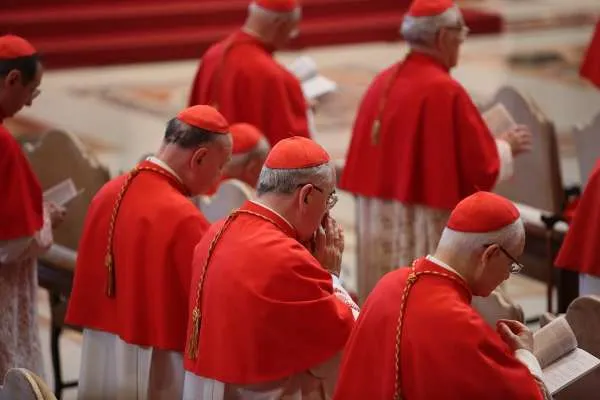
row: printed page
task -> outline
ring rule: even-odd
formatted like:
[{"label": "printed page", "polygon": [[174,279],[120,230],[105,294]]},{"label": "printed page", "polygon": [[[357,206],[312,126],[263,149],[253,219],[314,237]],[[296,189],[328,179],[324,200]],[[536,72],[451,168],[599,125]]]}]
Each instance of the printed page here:
[{"label": "printed page", "polygon": [[307,56],[301,56],[294,61],[288,68],[301,82],[308,80],[317,76],[318,74],[317,66],[314,60]]},{"label": "printed page", "polygon": [[540,329],[534,333],[534,350],[533,352],[543,369],[571,351],[577,348],[577,340],[567,320],[562,316],[555,319],[547,325]]},{"label": "printed page", "polygon": [[518,126],[504,105],[499,102],[492,107],[484,113],[482,115],[483,118],[491,132],[495,136],[507,131]]},{"label": "printed page", "polygon": [[319,75],[302,83],[302,88],[305,98],[309,100],[313,100],[318,98],[328,93],[334,92],[337,88],[336,83],[324,77]]},{"label": "printed page", "polygon": [[76,197],[80,195],[84,190],[77,191],[74,183],[71,178],[69,178],[52,187],[45,191],[43,195],[45,201],[52,202],[60,206],[64,206]]},{"label": "printed page", "polygon": [[547,367],[543,371],[543,380],[551,394],[553,395],[571,383],[582,377],[596,368],[600,365],[600,359],[581,349],[577,348]]}]

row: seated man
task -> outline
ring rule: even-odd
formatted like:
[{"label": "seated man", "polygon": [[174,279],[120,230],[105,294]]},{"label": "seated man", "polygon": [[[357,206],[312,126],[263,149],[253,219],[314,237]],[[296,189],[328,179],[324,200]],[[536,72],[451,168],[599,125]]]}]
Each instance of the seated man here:
[{"label": "seated man", "polygon": [[214,224],[195,249],[189,312],[184,399],[196,400],[256,399],[267,400],[292,399],[327,399],[332,395],[337,375],[340,354],[352,329],[358,309],[338,282],[344,240],[342,231],[328,214],[336,202],[335,185],[335,172],[328,154],[317,144],[309,139],[296,137],[280,141],[269,154],[260,176],[256,200],[248,202],[224,221]]},{"label": "seated man", "polygon": [[230,125],[230,131],[233,143],[231,160],[225,166],[222,178],[215,189],[211,190],[210,196],[198,196],[194,200],[205,216],[210,222],[214,222],[228,215],[234,210],[240,208],[246,201],[255,198],[255,189],[261,170],[270,148],[266,139],[256,127],[245,123]]},{"label": "seated man", "polygon": [[385,400],[403,398],[413,400],[445,399],[528,400],[550,398],[540,380],[541,368],[533,353],[533,335],[522,323],[510,320],[500,320],[495,332],[470,305],[473,295],[487,296],[502,282],[523,267],[514,258],[522,253],[525,245],[525,232],[518,210],[510,201],[489,192],[478,192],[460,201],[451,214],[435,253],[416,260],[410,268],[401,268],[385,275],[368,298],[346,348],[334,400]]}]

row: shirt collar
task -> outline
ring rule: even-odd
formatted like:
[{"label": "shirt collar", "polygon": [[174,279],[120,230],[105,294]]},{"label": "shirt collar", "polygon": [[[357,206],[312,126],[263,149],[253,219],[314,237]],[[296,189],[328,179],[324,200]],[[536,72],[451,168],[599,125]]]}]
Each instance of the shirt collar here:
[{"label": "shirt collar", "polygon": [[437,265],[442,268],[443,268],[459,276],[461,276],[458,272],[447,264],[431,255],[427,255],[426,258],[429,261]]},{"label": "shirt collar", "polygon": [[296,231],[295,227],[280,214],[271,208],[265,205],[254,200],[249,200],[249,202],[259,206],[269,211],[277,216],[289,226],[294,232]]},{"label": "shirt collar", "polygon": [[175,172],[168,164],[154,156],[150,156],[145,160],[157,165],[165,170],[171,174],[181,183],[183,183],[182,179],[178,176]]}]

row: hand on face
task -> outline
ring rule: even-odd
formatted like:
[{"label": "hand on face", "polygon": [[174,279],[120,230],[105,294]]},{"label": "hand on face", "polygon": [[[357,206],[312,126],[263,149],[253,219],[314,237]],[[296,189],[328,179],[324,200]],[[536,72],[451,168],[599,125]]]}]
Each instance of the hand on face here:
[{"label": "hand on face", "polygon": [[324,218],[323,223],[319,227],[315,235],[314,244],[313,255],[321,264],[324,268],[334,275],[339,276],[341,268],[341,263],[344,246],[344,236],[341,228],[332,217],[327,214]]},{"label": "hand on face", "polygon": [[525,325],[517,321],[511,320],[499,320],[497,323],[497,331],[502,339],[511,349],[514,352],[519,349],[524,349],[529,351],[533,351],[533,334]]}]

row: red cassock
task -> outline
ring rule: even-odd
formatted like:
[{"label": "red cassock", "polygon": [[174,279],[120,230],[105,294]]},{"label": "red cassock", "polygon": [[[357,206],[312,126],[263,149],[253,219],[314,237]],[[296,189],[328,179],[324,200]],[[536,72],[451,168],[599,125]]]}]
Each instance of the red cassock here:
[{"label": "red cassock", "polygon": [[[400,357],[400,374],[399,386],[404,400],[431,400],[435,399],[454,400],[478,399],[495,400],[527,400],[542,399],[542,395],[533,377],[525,366],[512,355],[510,349],[470,306],[472,296],[461,277],[425,259],[418,259],[415,265],[417,275],[426,271],[442,275],[423,274],[418,277],[409,293],[403,320],[399,351]],[[396,379],[397,330],[404,289],[410,272],[410,268],[402,268],[385,275],[368,298],[345,349],[334,400],[389,400],[394,398]]]},{"label": "red cassock", "polygon": [[138,167],[143,169],[132,181],[122,200],[115,225],[113,245],[113,254],[115,274],[113,298],[106,294],[108,274],[105,262],[107,251],[110,221],[116,202],[127,176],[122,176],[107,183],[94,198],[89,208],[79,249],[73,289],[71,296],[66,320],[70,324],[115,334],[128,343],[141,346],[149,346],[163,350],[183,352],[185,343],[191,264],[194,248],[210,225],[189,199],[183,186],[172,174],[152,163],[144,161]]},{"label": "red cassock", "polygon": [[600,159],[596,164],[591,174],[582,196],[576,209],[574,219],[570,225],[555,263],[557,267],[574,271],[581,273],[600,277],[600,253],[598,250],[598,244],[600,240]]},{"label": "red cassock", "polygon": [[[227,383],[245,385],[275,381],[307,370],[328,360],[342,350],[354,324],[350,309],[334,295],[331,276],[297,240],[295,230],[275,213],[255,203],[247,202],[239,211],[227,220],[214,224],[195,250],[190,312],[188,347],[185,360],[185,369],[197,375]],[[211,244],[216,236],[217,241],[208,264],[206,278],[199,298],[197,290]],[[197,305],[202,312],[198,338],[194,332],[194,311]],[[191,347],[196,347],[197,355],[190,358]],[[225,230],[217,236],[225,223]]]},{"label": "red cassock", "polygon": [[591,81],[595,85],[600,88],[600,20],[596,26],[595,32],[591,42],[588,48],[582,64],[580,72],[581,76]]},{"label": "red cassock", "polygon": [[18,142],[2,124],[2,120],[0,117],[0,187],[2,188],[0,198],[0,241],[9,240],[31,236],[42,228],[43,222],[43,201],[42,192],[39,181],[33,172],[29,163],[22,151]]},{"label": "red cassock", "polygon": [[[477,109],[463,87],[451,77],[447,69],[427,55],[413,52],[402,62],[389,68],[376,77],[365,95],[356,118],[350,147],[340,185],[342,189],[360,196],[394,200],[407,204],[419,204],[441,209],[451,209],[462,199],[479,190],[488,191],[494,187],[499,172],[500,162],[495,141]],[[380,129],[373,130],[376,120],[380,120]]]},{"label": "red cassock", "polygon": [[203,57],[194,82],[190,98],[189,105],[206,104],[215,106],[231,124],[244,122],[252,124],[262,131],[272,146],[282,139],[293,136],[310,137],[307,116],[307,105],[298,79],[274,60],[272,54],[274,49],[268,47],[252,36],[241,31],[237,31],[224,40],[212,46]]}]

